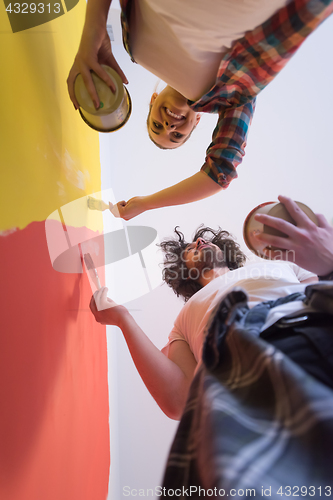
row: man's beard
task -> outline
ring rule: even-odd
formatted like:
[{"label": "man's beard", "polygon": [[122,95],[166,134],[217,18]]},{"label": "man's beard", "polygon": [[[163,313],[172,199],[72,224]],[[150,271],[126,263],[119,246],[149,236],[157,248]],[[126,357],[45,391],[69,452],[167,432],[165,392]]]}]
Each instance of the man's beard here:
[{"label": "man's beard", "polygon": [[227,266],[224,258],[224,254],[221,249],[217,247],[208,246],[203,248],[200,254],[200,259],[196,263],[196,268],[202,272],[204,270],[208,271],[217,268],[222,268]]}]

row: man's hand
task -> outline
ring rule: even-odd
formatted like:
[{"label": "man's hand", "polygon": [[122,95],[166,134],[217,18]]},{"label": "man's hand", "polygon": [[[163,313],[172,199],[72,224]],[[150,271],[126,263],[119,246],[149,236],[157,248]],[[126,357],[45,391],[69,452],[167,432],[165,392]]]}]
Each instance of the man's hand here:
[{"label": "man's hand", "polygon": [[318,275],[326,275],[333,271],[333,228],[328,222],[322,214],[316,214],[320,226],[316,226],[298,206],[294,201],[287,197],[279,195],[278,199],[283,204],[297,224],[296,226],[281,219],[263,214],[259,214],[255,215],[255,219],[261,223],[279,230],[288,235],[288,238],[279,237],[261,233],[255,236],[258,240],[282,250],[264,250],[265,254],[272,260],[277,260],[279,259],[293,262],[305,269]]},{"label": "man's hand", "polygon": [[123,317],[128,313],[127,309],[123,306],[117,304],[112,300],[107,297],[108,287],[103,287],[95,292],[91,299],[89,307],[94,315],[97,322],[104,325],[112,325],[120,327]]},{"label": "man's hand", "polygon": [[78,52],[75,59],[67,80],[68,91],[71,99],[76,109],[80,107],[74,93],[74,83],[78,74],[81,73],[85,85],[91,98],[98,110],[100,103],[91,75],[92,70],[110,87],[113,92],[115,91],[115,85],[110,77],[101,66],[102,63],[114,69],[119,75],[124,83],[128,83],[127,79],[119,66],[112,53],[110,39],[107,33],[106,29],[97,29],[84,31]]},{"label": "man's hand", "polygon": [[125,220],[129,220],[146,211],[147,209],[145,202],[145,197],[134,197],[127,201],[121,201],[114,205],[110,201],[109,208],[111,212],[115,217],[124,219]]}]

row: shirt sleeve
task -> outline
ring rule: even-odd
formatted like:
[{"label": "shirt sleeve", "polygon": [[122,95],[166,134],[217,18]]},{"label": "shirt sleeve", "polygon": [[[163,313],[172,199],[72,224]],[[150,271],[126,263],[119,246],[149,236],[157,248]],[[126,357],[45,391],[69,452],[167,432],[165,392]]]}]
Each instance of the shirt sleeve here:
[{"label": "shirt sleeve", "polygon": [[184,333],[183,334],[184,328],[184,322],[183,324],[184,316],[184,309],[186,309],[186,304],[181,310],[176,319],[175,320],[173,328],[170,333],[168,337],[168,341],[167,343],[161,350],[168,358],[169,347],[171,343],[177,340],[186,341],[184,342],[188,343],[187,339]]},{"label": "shirt sleeve", "polygon": [[184,336],[175,323],[174,327],[170,333],[168,337],[168,341],[167,343],[161,350],[163,353],[164,354],[168,357],[169,347],[171,343],[177,340],[179,340],[187,342]]},{"label": "shirt sleeve", "polygon": [[288,263],[294,272],[299,282],[305,281],[306,280],[310,278],[315,278],[316,276],[315,274],[302,268],[297,265],[293,263]]},{"label": "shirt sleeve", "polygon": [[212,142],[207,149],[205,163],[201,169],[203,171],[224,189],[228,187],[231,181],[238,176],[236,170],[237,166],[241,163],[244,156],[248,133],[255,107],[255,98],[253,100],[239,107],[224,108],[219,117],[217,125],[213,133]]}]

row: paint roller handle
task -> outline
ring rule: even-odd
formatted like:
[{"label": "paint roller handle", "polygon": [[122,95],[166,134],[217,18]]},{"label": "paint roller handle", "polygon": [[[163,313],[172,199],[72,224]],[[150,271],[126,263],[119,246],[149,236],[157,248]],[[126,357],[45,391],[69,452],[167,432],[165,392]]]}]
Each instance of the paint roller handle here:
[{"label": "paint roller handle", "polygon": [[296,263],[299,266],[322,277],[327,276],[333,272],[333,228],[322,214],[316,214],[318,221],[318,226],[313,222],[309,218],[298,206],[294,201],[287,197],[279,195],[278,199],[285,207],[296,223],[296,226],[288,222],[278,218],[263,214],[259,214],[255,215],[255,219],[262,223],[278,230],[288,235],[288,239],[263,233],[255,235],[257,239],[270,245],[278,248],[280,250],[267,250],[265,251],[272,260],[284,260]]},{"label": "paint roller handle", "polygon": [[114,83],[101,65],[104,64],[112,68],[117,72],[124,83],[128,83],[128,81],[113,55],[111,44],[106,28],[106,23],[108,8],[111,2],[108,0],[96,0],[93,2],[88,2],[86,19],[79,48],[67,80],[68,91],[75,108],[79,109],[79,104],[75,96],[74,89],[74,83],[77,75],[81,73],[85,86],[97,109],[99,108],[100,102],[91,75],[92,70],[109,86],[112,91],[115,91]]}]

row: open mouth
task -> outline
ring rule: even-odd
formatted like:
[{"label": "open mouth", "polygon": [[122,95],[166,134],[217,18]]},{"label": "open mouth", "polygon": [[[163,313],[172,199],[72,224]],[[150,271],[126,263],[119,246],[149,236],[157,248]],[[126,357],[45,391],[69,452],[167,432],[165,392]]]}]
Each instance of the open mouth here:
[{"label": "open mouth", "polygon": [[185,116],[181,115],[179,115],[173,112],[167,108],[165,108],[166,114],[167,114],[171,117],[175,119],[180,120],[185,119]]},{"label": "open mouth", "polygon": [[207,243],[202,243],[204,244],[200,244],[198,248],[200,250],[203,248],[211,246]]}]

